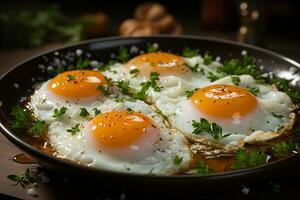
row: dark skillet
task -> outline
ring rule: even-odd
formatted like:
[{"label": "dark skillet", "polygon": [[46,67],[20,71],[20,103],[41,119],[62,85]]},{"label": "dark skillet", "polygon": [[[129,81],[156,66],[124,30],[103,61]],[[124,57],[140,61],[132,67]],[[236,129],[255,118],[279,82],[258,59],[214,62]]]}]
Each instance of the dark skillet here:
[{"label": "dark skillet", "polygon": [[[0,108],[0,127],[3,134],[13,143],[43,166],[49,169],[61,172],[67,175],[79,177],[83,177],[88,180],[100,180],[103,184],[103,180],[124,185],[136,187],[138,185],[145,188],[152,188],[149,190],[165,190],[170,189],[174,191],[177,189],[189,191],[206,192],[211,190],[211,188],[226,188],[245,183],[249,183],[264,179],[268,179],[283,175],[282,171],[291,175],[299,166],[300,155],[296,155],[258,167],[237,171],[201,176],[160,176],[142,175],[122,173],[90,168],[68,161],[60,159],[40,151],[34,148],[17,136],[11,128],[10,123],[10,112],[11,107],[17,105],[21,98],[30,94],[33,84],[32,77],[40,77],[40,80],[47,80],[48,75],[40,70],[38,65],[41,64],[49,65],[51,60],[58,55],[53,52],[59,52],[59,55],[64,55],[68,52],[75,52],[77,48],[90,53],[92,58],[106,62],[110,59],[111,53],[117,53],[120,46],[129,47],[134,45],[142,49],[146,49],[148,43],[158,43],[160,50],[170,50],[175,53],[179,53],[184,47],[188,47],[200,49],[201,54],[208,52],[215,57],[220,56],[222,60],[241,57],[241,51],[245,50],[260,61],[260,65],[264,66],[264,71],[272,71],[278,76],[290,79],[294,79],[293,83],[295,88],[300,91],[300,85],[295,83],[300,79],[300,75],[289,69],[292,67],[299,69],[300,65],[292,60],[280,55],[254,46],[244,45],[219,39],[213,38],[192,37],[186,36],[181,37],[161,36],[156,37],[124,38],[108,38],[93,40],[70,46],[53,50],[31,58],[16,66],[1,77],[0,86],[2,106]],[[16,83],[20,86],[17,88],[13,85]]]}]

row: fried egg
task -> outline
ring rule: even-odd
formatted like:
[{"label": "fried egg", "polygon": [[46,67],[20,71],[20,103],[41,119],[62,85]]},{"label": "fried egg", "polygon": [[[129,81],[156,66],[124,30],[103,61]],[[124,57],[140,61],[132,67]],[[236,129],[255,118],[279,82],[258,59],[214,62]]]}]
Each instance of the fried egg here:
[{"label": "fried egg", "polygon": [[[279,136],[294,124],[295,114],[290,111],[292,104],[290,97],[285,93],[279,91],[274,87],[270,85],[263,85],[256,83],[252,76],[248,75],[238,76],[240,82],[239,86],[234,85],[231,76],[225,77],[214,82],[206,86],[200,88],[189,98],[182,98],[176,106],[165,105],[161,104],[157,105],[162,112],[169,116],[172,126],[183,132],[188,137],[197,141],[208,144],[220,144],[230,148],[242,146],[246,143],[257,143],[269,140]],[[202,117],[211,123],[215,123],[222,127],[223,135],[231,134],[217,141],[212,135],[207,132],[203,132],[200,134],[193,134],[194,129],[193,124],[193,120],[199,122]],[[254,96],[249,90],[249,88],[256,88],[259,92]]]},{"label": "fried egg", "polygon": [[[192,158],[187,142],[184,136],[179,132],[166,126],[162,117],[155,112],[152,107],[141,101],[129,101],[125,100],[121,102],[115,100],[114,95],[109,96],[105,96],[101,90],[97,90],[97,86],[102,86],[106,84],[105,78],[100,72],[85,70],[73,71],[65,72],[42,84],[31,97],[30,105],[37,118],[44,121],[48,124],[48,136],[50,143],[56,152],[55,155],[59,157],[72,160],[85,165],[97,168],[118,171],[147,174],[149,173],[158,174],[173,174],[187,168]],[[55,110],[63,107],[67,107],[66,111],[61,117],[54,117]],[[177,156],[183,160],[180,164],[175,164],[173,161]],[[87,113],[83,117],[80,113],[82,108],[86,109]]]},{"label": "fried egg", "polygon": [[155,72],[159,73],[159,79],[157,82],[161,89],[160,91],[156,91],[152,88],[148,89],[147,93],[150,101],[154,102],[161,101],[161,103],[171,101],[176,101],[180,97],[185,95],[185,91],[193,88],[202,86],[210,83],[210,81],[207,77],[200,73],[193,73],[189,67],[193,64],[197,64],[206,69],[211,70],[210,67],[214,68],[220,65],[216,62],[214,62],[209,66],[204,65],[201,56],[197,56],[195,60],[190,60],[171,53],[163,52],[154,52],[140,55],[133,58],[124,64],[117,63],[108,70],[103,73],[114,81],[120,81],[124,80],[129,81],[130,87],[138,91],[141,89],[141,83],[149,81],[151,72]]}]

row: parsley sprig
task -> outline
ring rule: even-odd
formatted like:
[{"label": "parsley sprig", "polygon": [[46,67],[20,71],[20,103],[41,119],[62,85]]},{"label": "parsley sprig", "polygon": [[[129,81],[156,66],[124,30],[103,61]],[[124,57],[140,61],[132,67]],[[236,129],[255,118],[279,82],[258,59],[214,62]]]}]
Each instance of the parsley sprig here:
[{"label": "parsley sprig", "polygon": [[232,168],[235,169],[241,169],[253,167],[261,165],[267,163],[267,156],[264,152],[255,150],[248,152],[244,149],[241,149],[241,148],[236,151],[234,161]]},{"label": "parsley sprig", "polygon": [[122,93],[127,95],[128,93],[129,95],[130,90],[129,81],[127,80],[128,81],[123,80],[122,81],[118,81],[116,84],[117,87],[121,89]]},{"label": "parsley sprig", "polygon": [[97,90],[102,91],[105,96],[107,96],[111,94],[110,89],[109,91],[109,87],[106,83],[105,85],[97,85],[96,88]]},{"label": "parsley sprig", "polygon": [[89,113],[86,108],[80,108],[80,113],[78,114],[82,117],[90,116],[89,115]]},{"label": "parsley sprig", "polygon": [[178,165],[182,163],[183,159],[183,157],[181,156],[176,155],[173,159],[173,163],[176,165]]},{"label": "parsley sprig", "polygon": [[192,120],[192,124],[193,128],[194,128],[192,133],[197,135],[199,134],[208,133],[212,136],[214,140],[219,140],[229,136],[230,134],[223,134],[222,127],[217,124],[213,122],[213,123],[208,122],[206,119],[203,118],[202,117],[198,123],[196,120]]},{"label": "parsley sprig", "polygon": [[71,127],[71,128],[66,130],[66,131],[71,133],[71,135],[74,135],[78,133],[79,131],[80,133],[80,127],[79,129],[80,124],[77,124]]},{"label": "parsley sprig", "polygon": [[192,49],[188,47],[185,47],[182,52],[182,56],[185,57],[189,58],[197,56],[199,54],[199,50],[197,49]]},{"label": "parsley sprig", "polygon": [[10,180],[15,182],[15,185],[19,185],[19,184],[24,188],[28,186],[31,186],[35,181],[35,179],[34,178],[30,176],[30,171],[28,167],[22,175],[18,175],[12,174],[7,176],[8,180],[9,178]]},{"label": "parsley sprig", "polygon": [[29,110],[25,108],[23,108],[19,106],[14,106],[16,107],[12,107],[11,116],[12,114],[12,127],[20,130],[24,130],[28,132],[27,133],[34,137],[38,137],[45,133],[47,129],[47,125],[45,121],[37,120],[34,119],[31,115]]},{"label": "parsley sprig", "polygon": [[151,72],[150,74],[150,78],[151,86],[156,92],[161,91],[161,88],[158,86],[156,81],[160,80],[159,79],[159,75],[161,75],[157,72]]},{"label": "parsley sprig", "polygon": [[118,60],[122,63],[125,63],[128,59],[129,58],[128,49],[124,47],[120,47],[118,57],[117,55]]},{"label": "parsley sprig", "polygon": [[274,155],[279,156],[286,156],[290,155],[294,152],[297,152],[299,150],[299,146],[291,140],[286,140],[288,141],[283,141],[283,142],[272,145],[272,148]]},{"label": "parsley sprig", "polygon": [[185,94],[187,98],[189,98],[199,89],[197,88],[193,88],[195,89],[185,91]]},{"label": "parsley sprig", "polygon": [[209,168],[209,167],[204,161],[200,160],[196,163],[196,174],[208,174],[213,172],[213,170]]},{"label": "parsley sprig", "polygon": [[68,109],[64,106],[59,109],[55,108],[54,110],[53,117],[58,118],[62,117],[66,112],[67,110]]}]

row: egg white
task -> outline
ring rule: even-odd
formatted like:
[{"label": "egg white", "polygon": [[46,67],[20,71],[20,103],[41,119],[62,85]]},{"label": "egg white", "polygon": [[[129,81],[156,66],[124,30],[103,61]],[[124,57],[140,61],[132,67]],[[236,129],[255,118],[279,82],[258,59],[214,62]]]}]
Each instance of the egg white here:
[{"label": "egg white", "polygon": [[[189,147],[185,138],[181,133],[176,130],[168,128],[165,124],[163,118],[154,111],[152,107],[141,101],[132,101],[116,102],[113,96],[99,98],[88,103],[84,102],[71,102],[60,99],[56,99],[55,95],[51,96],[47,90],[47,82],[45,82],[35,92],[31,98],[30,104],[37,118],[45,121],[49,125],[48,130],[48,137],[52,146],[56,152],[56,156],[74,161],[95,168],[134,173],[147,174],[174,174],[188,167],[192,158]],[[89,120],[95,116],[93,108],[96,108],[102,112],[131,109],[148,116],[159,129],[160,139],[150,154],[137,160],[127,159],[126,158],[120,159],[100,151],[94,147],[91,140],[90,133],[86,131],[85,126]],[[53,117],[54,109],[58,109],[63,106],[67,107],[67,112],[60,118]],[[81,131],[73,136],[67,130],[76,124],[80,124]],[[86,108],[90,115],[82,118],[79,114],[82,107]],[[179,164],[174,164],[173,159],[177,156],[182,157],[182,162]]]}]

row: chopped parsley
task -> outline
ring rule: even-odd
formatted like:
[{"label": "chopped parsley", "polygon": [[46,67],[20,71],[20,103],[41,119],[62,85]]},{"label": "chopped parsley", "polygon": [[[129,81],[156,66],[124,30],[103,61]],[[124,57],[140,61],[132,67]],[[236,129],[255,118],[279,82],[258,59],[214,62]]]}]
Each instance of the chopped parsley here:
[{"label": "chopped parsley", "polygon": [[156,81],[160,80],[159,79],[159,73],[157,72],[151,72],[150,74],[150,78],[151,86],[156,92],[161,91],[161,88],[158,86]]},{"label": "chopped parsley", "polygon": [[117,63],[117,61],[115,60],[110,60],[108,63],[98,68],[98,70],[102,72],[107,70],[113,65]]},{"label": "chopped parsley", "polygon": [[280,119],[284,118],[284,116],[279,114],[277,114],[273,112],[271,113],[273,117],[274,116],[276,118]]},{"label": "chopped parsley", "polygon": [[86,108],[80,108],[80,115],[81,117],[85,117],[89,115],[89,113]]},{"label": "chopped parsley", "polygon": [[196,174],[208,174],[213,172],[213,170],[209,168],[209,166],[203,161],[201,160],[197,162],[196,165]]},{"label": "chopped parsley", "polygon": [[28,128],[28,133],[32,135],[34,137],[38,137],[42,135],[42,134],[46,132],[47,128],[46,122],[45,121],[37,120],[35,121],[34,121],[29,129]]},{"label": "chopped parsley", "polygon": [[255,96],[257,96],[259,92],[260,92],[258,88],[251,87],[247,87],[249,88],[245,88]]},{"label": "chopped parsley", "polygon": [[[194,66],[189,66],[190,69],[191,69],[192,72],[200,72],[201,71],[199,67],[199,63],[196,64]],[[204,72],[202,71],[204,75]],[[202,70],[204,70],[202,69]]]},{"label": "chopped parsley", "polygon": [[197,56],[199,54],[199,50],[197,49],[192,49],[188,47],[185,47],[182,52],[182,56],[185,57],[189,58]]},{"label": "chopped parsley", "polygon": [[87,68],[90,64],[90,60],[86,59],[79,58],[81,59],[77,60],[76,65],[76,70],[81,70]]},{"label": "chopped parsley", "polygon": [[71,127],[71,128],[66,130],[66,131],[71,133],[71,135],[74,135],[78,133],[79,131],[80,133],[80,130],[79,125],[81,124],[77,124]]},{"label": "chopped parsley", "polygon": [[158,45],[154,43],[155,44],[150,45],[152,44],[148,44],[147,47],[147,52],[149,53],[153,52],[157,52],[158,50]]},{"label": "chopped parsley", "polygon": [[54,110],[53,117],[58,118],[62,117],[66,112],[67,110],[68,109],[64,106],[59,109],[55,108]]},{"label": "chopped parsley", "polygon": [[141,90],[133,95],[133,98],[136,99],[141,100],[145,100],[147,96],[147,93],[146,93],[149,88],[150,88],[151,84],[151,82],[147,81],[149,82],[145,82],[141,83],[142,88],[141,89]]},{"label": "chopped parsley", "polygon": [[133,109],[132,109],[128,107],[126,110],[131,113],[134,112]]},{"label": "chopped parsley", "polygon": [[19,106],[14,106],[16,107],[12,107],[11,116],[12,114],[12,127],[14,128],[23,129],[27,127],[30,119],[30,115],[27,109],[23,109],[23,108]]},{"label": "chopped parsley", "polygon": [[192,120],[193,132],[191,133],[196,134],[202,134],[206,132],[210,134],[213,138],[215,140],[219,140],[223,138],[227,137],[232,134],[223,134],[222,127],[217,124],[213,122],[214,123],[209,123],[206,119],[202,118],[201,118],[199,122]]},{"label": "chopped parsley", "polygon": [[272,148],[274,155],[279,156],[286,156],[290,155],[294,152],[298,152],[297,151],[299,148],[299,146],[291,140],[286,140],[288,141],[283,141],[283,142],[272,145]]},{"label": "chopped parsley", "polygon": [[109,86],[107,85],[97,85],[96,89],[103,92],[105,96],[107,96],[111,94],[109,88]]},{"label": "chopped parsley", "polygon": [[267,163],[267,156],[264,152],[256,151],[258,150],[253,150],[249,152],[246,152],[246,150],[241,148],[236,151],[234,161],[232,168],[235,169],[243,169],[258,166],[262,165],[266,163]]},{"label": "chopped parsley", "polygon": [[176,155],[173,160],[173,163],[176,165],[178,165],[182,163],[183,159],[183,157],[181,156]]},{"label": "chopped parsley", "polygon": [[8,179],[15,182],[16,184],[14,185],[18,185],[19,184],[24,188],[28,186],[31,186],[35,181],[35,179],[34,178],[30,176],[30,171],[28,167],[22,175],[18,175],[12,174],[7,176]]},{"label": "chopped parsley", "polygon": [[70,81],[75,79],[75,77],[73,75],[69,74],[67,74],[67,81]]},{"label": "chopped parsley", "polygon": [[16,107],[12,107],[12,113],[11,111],[12,119],[12,127],[17,129],[26,130],[28,134],[29,134],[34,137],[38,137],[42,135],[42,134],[46,132],[47,126],[45,121],[38,120],[34,120],[30,115],[30,111],[27,109],[23,109],[23,108],[19,106],[14,106]]},{"label": "chopped parsley", "polygon": [[132,78],[137,77],[140,71],[138,70],[140,69],[134,69],[130,70],[130,73]]},{"label": "chopped parsley", "polygon": [[93,108],[95,116],[101,113],[101,111],[99,109],[95,108]]},{"label": "chopped parsley", "polygon": [[213,61],[213,60],[212,56],[205,54],[203,58],[203,64],[208,65],[210,65]]},{"label": "chopped parsley", "polygon": [[235,76],[232,76],[231,78],[233,83],[237,86],[239,86],[241,81],[239,77]]},{"label": "chopped parsley", "polygon": [[212,82],[217,80],[221,78],[217,75],[211,72],[209,72],[207,76],[208,79]]},{"label": "chopped parsley", "polygon": [[128,59],[129,58],[128,49],[124,47],[122,47],[119,49],[119,53],[117,57],[118,59],[121,63],[125,63]]},{"label": "chopped parsley", "polygon": [[116,85],[119,89],[120,88],[123,94],[129,94],[130,89],[129,85],[129,81],[121,80],[123,81],[118,81]]},{"label": "chopped parsley", "polygon": [[199,89],[197,88],[193,88],[195,89],[185,91],[185,94],[187,98],[189,98]]},{"label": "chopped parsley", "polygon": [[217,70],[217,72],[222,73],[226,75],[240,75],[247,74],[253,76],[255,79],[260,78],[261,72],[261,70],[256,66],[254,58],[249,56],[244,56],[242,60],[243,61],[240,61],[236,59],[232,59],[228,61],[224,62],[223,66],[219,67]]}]

